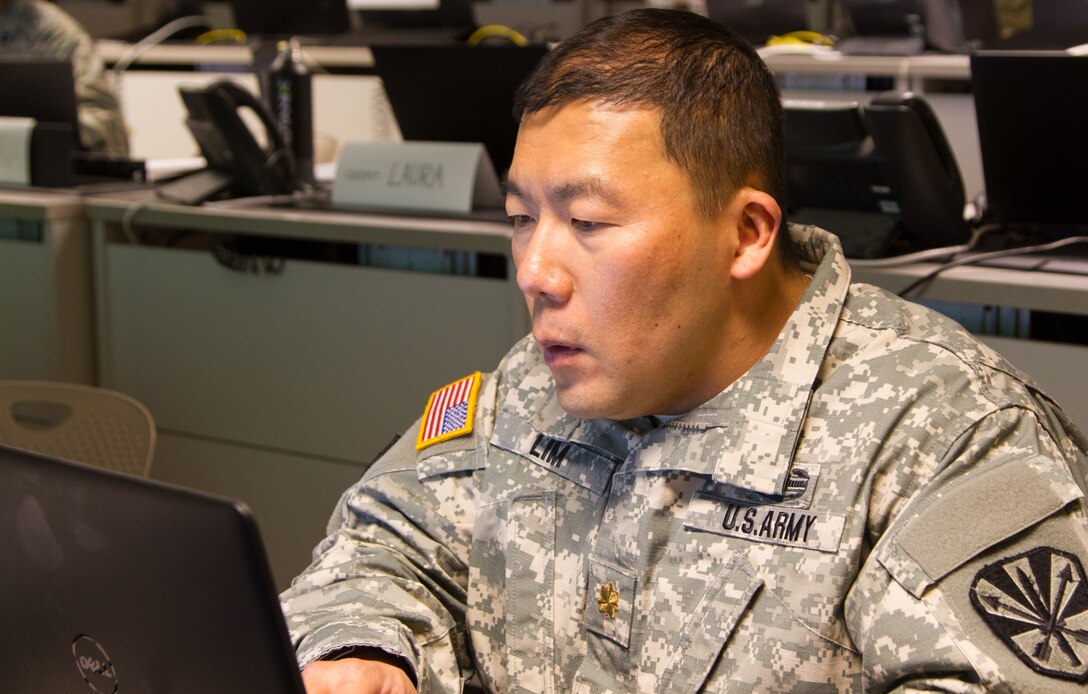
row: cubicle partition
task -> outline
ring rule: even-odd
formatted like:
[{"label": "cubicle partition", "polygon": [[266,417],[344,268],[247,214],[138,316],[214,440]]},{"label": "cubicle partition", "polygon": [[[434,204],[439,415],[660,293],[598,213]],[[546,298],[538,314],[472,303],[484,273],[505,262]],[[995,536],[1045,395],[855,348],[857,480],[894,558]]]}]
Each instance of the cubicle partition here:
[{"label": "cubicle partition", "polygon": [[[508,226],[501,223],[363,215],[275,208],[189,208],[119,197],[89,199],[87,209],[93,231],[97,296],[98,364],[101,383],[138,397],[154,413],[160,432],[153,477],[238,498],[252,505],[266,535],[275,575],[281,586],[304,567],[339,494],[356,479],[382,448],[420,416],[430,392],[474,370],[490,370],[530,325],[510,267]],[[413,251],[422,258],[473,256],[480,262],[454,262],[444,269],[429,261],[409,270],[360,264],[375,258],[399,258],[401,268],[411,268]]]},{"label": "cubicle partition", "polygon": [[81,197],[70,192],[18,189],[0,189],[0,379],[60,380],[90,385],[94,380],[94,367],[90,246]]}]

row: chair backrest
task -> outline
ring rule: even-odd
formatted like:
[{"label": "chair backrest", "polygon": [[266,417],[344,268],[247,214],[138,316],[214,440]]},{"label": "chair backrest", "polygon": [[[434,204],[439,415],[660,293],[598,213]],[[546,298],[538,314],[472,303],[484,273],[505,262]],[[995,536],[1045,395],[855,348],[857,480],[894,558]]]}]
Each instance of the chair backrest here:
[{"label": "chair backrest", "polygon": [[0,442],[6,445],[86,464],[144,477],[148,476],[155,447],[156,435],[154,420],[146,408],[133,398],[113,390],[68,383],[0,380]]},{"label": "chair backrest", "polygon": [[965,191],[956,159],[935,113],[927,101],[919,95],[894,93],[876,96],[864,109],[866,123],[878,150],[883,156],[887,178],[899,202],[905,233],[921,247],[950,246],[967,242],[971,235],[970,227],[964,218]]}]

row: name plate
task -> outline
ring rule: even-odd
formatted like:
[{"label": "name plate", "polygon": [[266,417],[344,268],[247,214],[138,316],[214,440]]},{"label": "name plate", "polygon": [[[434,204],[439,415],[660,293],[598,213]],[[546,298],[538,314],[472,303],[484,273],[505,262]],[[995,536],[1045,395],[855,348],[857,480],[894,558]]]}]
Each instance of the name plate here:
[{"label": "name plate", "polygon": [[31,142],[36,120],[30,118],[8,117],[0,117],[0,182],[12,184],[29,185],[31,181]]},{"label": "name plate", "polygon": [[499,185],[491,160],[481,143],[425,142],[413,141],[396,143],[384,142],[345,142],[341,149],[332,194],[334,204],[415,210],[468,213],[475,208],[498,208],[501,203]]}]

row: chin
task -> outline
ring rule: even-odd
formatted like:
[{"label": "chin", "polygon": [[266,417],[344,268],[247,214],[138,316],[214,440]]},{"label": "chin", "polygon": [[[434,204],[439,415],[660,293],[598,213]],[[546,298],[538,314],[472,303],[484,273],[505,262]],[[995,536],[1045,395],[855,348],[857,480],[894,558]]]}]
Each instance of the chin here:
[{"label": "chin", "polygon": [[570,392],[570,388],[557,388],[557,397],[563,410],[572,416],[585,420],[607,418],[608,414],[607,410],[598,403],[584,397],[579,397],[575,394]]},{"label": "chin", "polygon": [[575,393],[569,388],[557,388],[557,396],[562,409],[572,416],[585,420],[600,419],[625,419],[635,415],[627,415],[616,403],[612,403],[600,398],[588,397],[583,393]]}]

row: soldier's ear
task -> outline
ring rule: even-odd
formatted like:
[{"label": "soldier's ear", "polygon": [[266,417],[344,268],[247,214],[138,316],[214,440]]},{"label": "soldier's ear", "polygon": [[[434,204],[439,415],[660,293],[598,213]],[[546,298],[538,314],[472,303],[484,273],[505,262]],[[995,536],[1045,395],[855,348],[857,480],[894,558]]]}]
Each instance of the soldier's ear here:
[{"label": "soldier's ear", "polygon": [[748,279],[759,273],[772,255],[776,239],[782,220],[782,211],[776,200],[767,193],[745,186],[737,194],[732,207],[737,211],[735,220],[737,237],[737,245],[730,272],[735,279]]}]

